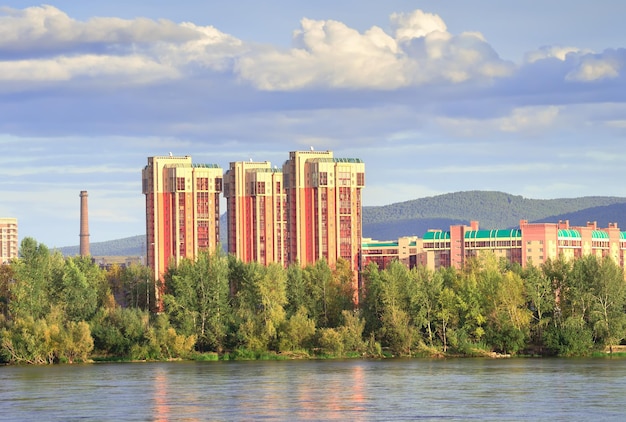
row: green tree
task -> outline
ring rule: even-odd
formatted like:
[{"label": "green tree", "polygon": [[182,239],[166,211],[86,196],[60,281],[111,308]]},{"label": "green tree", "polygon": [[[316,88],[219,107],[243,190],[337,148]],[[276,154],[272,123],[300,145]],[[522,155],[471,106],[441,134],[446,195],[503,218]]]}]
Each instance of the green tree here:
[{"label": "green tree", "polygon": [[455,279],[455,291],[457,295],[459,318],[459,329],[463,331],[464,337],[469,344],[464,346],[470,347],[477,342],[482,341],[485,334],[485,330],[487,322],[487,315],[486,296],[483,290],[482,277],[477,267],[475,271],[469,272],[465,272]]},{"label": "green tree", "polygon": [[309,314],[315,309],[312,296],[308,288],[304,278],[303,271],[299,263],[292,263],[287,268],[286,292],[287,298],[287,303],[285,307],[288,316],[291,316],[301,311],[303,307],[306,309],[306,313]]},{"label": "green tree", "polygon": [[284,322],[279,332],[280,337],[279,344],[279,351],[294,351],[306,349],[310,346],[316,331],[315,322],[308,317],[308,311],[303,305],[298,311],[286,320]]},{"label": "green tree", "polygon": [[381,321],[384,308],[382,290],[383,292],[383,281],[378,266],[371,261],[365,268],[362,273],[363,287],[359,302],[361,313],[365,321],[365,332],[369,335],[374,335],[380,331],[381,327]]},{"label": "green tree", "polygon": [[151,271],[147,266],[132,263],[120,272],[118,276],[115,271],[109,274],[110,279],[119,276],[121,280],[115,282],[114,287],[118,292],[116,298],[122,306],[138,308],[145,310],[156,309],[155,286],[154,277]]},{"label": "green tree", "polygon": [[164,359],[185,358],[190,357],[192,353],[197,340],[195,335],[186,336],[178,333],[170,324],[167,314],[163,313],[154,316],[146,335],[148,354],[152,359]]},{"label": "green tree", "polygon": [[455,325],[458,320],[457,305],[457,298],[455,292],[451,289],[445,286],[444,288],[439,296],[438,305],[436,315],[439,322],[439,328],[438,333],[443,346],[443,352],[446,353],[448,349],[450,337],[450,332],[454,330]]},{"label": "green tree", "polygon": [[239,290],[237,294],[237,314],[239,321],[239,338],[244,347],[254,351],[278,350],[278,330],[287,317],[284,308],[287,302],[286,289],[286,273],[277,263],[264,267],[256,263],[249,263],[244,266],[244,275],[239,281]]},{"label": "green tree", "polygon": [[140,348],[146,346],[149,327],[149,313],[136,308],[115,308],[111,309],[100,309],[90,323],[91,332],[94,342],[94,348],[97,353],[116,357],[137,358],[145,357],[145,355],[139,356],[133,353]]},{"label": "green tree", "polygon": [[50,296],[54,299],[53,303],[57,304],[64,309],[65,317],[68,321],[76,322],[89,320],[94,314],[97,308],[98,302],[98,294],[96,280],[88,280],[87,278],[76,263],[74,258],[66,258],[61,274],[54,283],[54,290]]},{"label": "green tree", "polygon": [[9,304],[11,296],[10,295],[10,287],[14,280],[15,275],[13,268],[8,264],[0,264],[0,313],[4,318],[8,318],[9,314]]},{"label": "green tree", "polygon": [[65,324],[59,322],[50,324],[50,335],[55,361],[66,361],[69,363],[87,361],[90,353],[93,349],[94,343],[88,323],[84,321],[76,322],[71,320]]},{"label": "green tree", "polygon": [[395,355],[410,355],[411,351],[416,339],[416,331],[409,314],[409,300],[408,293],[411,280],[411,276],[408,269],[398,261],[393,261],[385,270],[381,272],[381,290],[380,294],[383,307],[381,317],[380,339],[382,344],[390,348]]},{"label": "green tree", "polygon": [[565,305],[567,309],[567,304],[564,296],[566,293],[567,287],[572,269],[571,263],[566,260],[561,254],[557,260],[548,259],[542,264],[541,269],[545,277],[551,282],[555,297],[554,312],[559,319],[563,313],[562,309]]},{"label": "green tree", "polygon": [[502,277],[500,286],[497,293],[497,303],[490,326],[489,334],[492,342],[499,351],[506,353],[515,353],[524,347],[529,334],[531,314],[527,308],[523,281],[518,274],[509,271]]},{"label": "green tree", "polygon": [[197,346],[200,351],[211,350],[221,352],[224,348],[232,318],[229,294],[228,260],[220,251],[212,252],[201,252],[195,261],[183,260],[177,268],[171,267],[165,277],[166,293],[163,297],[166,312],[175,328],[185,336],[195,335],[197,339]]},{"label": "green tree", "polygon": [[536,267],[532,265],[528,265],[523,273],[526,298],[533,317],[531,327],[532,338],[535,344],[541,344],[543,337],[543,333],[551,320],[551,316],[555,307],[555,297],[554,285],[550,279],[546,276]]},{"label": "green tree", "polygon": [[591,308],[591,321],[595,340],[602,346],[609,346],[612,353],[612,346],[620,343],[626,337],[626,314],[624,313],[626,304],[626,286],[622,269],[608,256],[601,261],[597,272],[593,273],[591,277],[591,294],[593,301]]},{"label": "green tree", "polygon": [[333,280],[332,271],[327,262],[322,259],[311,265],[306,266],[303,270],[303,275],[308,291],[312,298],[312,303],[315,309],[310,309],[311,315],[314,319],[318,327],[328,327],[332,324],[330,310],[332,309],[333,291],[332,287]]},{"label": "green tree", "polygon": [[9,310],[13,318],[23,318],[32,317],[35,321],[44,318],[50,311],[51,304],[49,287],[52,279],[61,272],[64,264],[63,257],[59,254],[51,255],[48,248],[42,244],[38,244],[34,239],[27,237],[22,240],[19,253],[20,259],[10,263],[15,275],[14,282],[10,284],[9,289],[11,300],[9,304]]},{"label": "green tree", "polygon": [[23,318],[15,318],[7,327],[0,330],[0,338],[2,351],[6,360],[12,363],[45,364],[50,364],[54,362],[54,350],[51,337],[51,333],[46,320],[44,319],[35,320],[32,316],[27,316]]},{"label": "green tree", "polygon": [[422,266],[415,268],[410,272],[414,281],[410,287],[410,291],[409,295],[411,314],[415,322],[415,326],[425,330],[425,339],[431,347],[434,343],[434,334],[435,330],[434,323],[436,319],[436,313],[438,305],[439,296],[443,288],[443,278],[440,272],[434,272]]},{"label": "green tree", "polygon": [[544,333],[544,344],[556,354],[560,356],[568,357],[575,356],[587,356],[593,351],[593,338],[591,330],[579,316],[573,316],[563,320],[559,319],[555,321],[555,323],[550,325]]},{"label": "green tree", "polygon": [[352,311],[344,310],[342,313],[343,321],[342,325],[337,330],[341,336],[345,353],[346,352],[363,353],[366,349],[366,344],[363,339],[363,334],[365,326],[365,320],[361,318],[358,311]]}]

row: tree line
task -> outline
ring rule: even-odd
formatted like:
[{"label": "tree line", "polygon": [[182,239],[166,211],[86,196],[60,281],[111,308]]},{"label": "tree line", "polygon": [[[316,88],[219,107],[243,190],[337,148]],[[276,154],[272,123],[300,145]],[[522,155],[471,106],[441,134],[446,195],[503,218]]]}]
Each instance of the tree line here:
[{"label": "tree line", "polygon": [[244,263],[220,251],[200,253],[196,260],[185,260],[177,267],[171,267],[164,277],[163,312],[150,312],[156,306],[153,276],[148,268],[139,264],[102,270],[88,258],[65,257],[28,237],[21,242],[19,259],[0,267],[0,362],[41,364],[99,359],[232,359],[333,356],[480,356],[492,353],[573,356],[584,356],[622,342],[626,336],[626,286],[621,268],[610,258],[583,257],[572,261],[561,259],[523,268],[486,253],[471,261],[461,270],[447,268],[434,271],[421,267],[409,269],[397,261],[381,271],[372,263],[361,271],[362,286],[357,307],[349,262],[340,260],[333,269],[323,260],[306,267]]}]

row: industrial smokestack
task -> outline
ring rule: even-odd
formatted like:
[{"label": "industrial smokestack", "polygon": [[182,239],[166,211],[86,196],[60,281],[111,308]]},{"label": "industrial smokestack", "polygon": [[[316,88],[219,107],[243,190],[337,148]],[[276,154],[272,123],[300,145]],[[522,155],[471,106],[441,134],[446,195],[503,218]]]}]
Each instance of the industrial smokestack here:
[{"label": "industrial smokestack", "polygon": [[88,212],[88,195],[87,191],[81,191],[80,194],[81,201],[80,216],[80,256],[86,257],[90,255],[89,244],[89,235]]}]

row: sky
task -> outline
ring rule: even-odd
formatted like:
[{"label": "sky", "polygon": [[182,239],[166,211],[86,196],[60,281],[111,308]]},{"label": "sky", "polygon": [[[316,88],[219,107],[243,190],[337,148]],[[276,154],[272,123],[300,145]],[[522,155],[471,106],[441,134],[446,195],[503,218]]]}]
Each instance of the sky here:
[{"label": "sky", "polygon": [[100,1],[53,0],[46,4],[7,0],[0,4],[0,217],[18,218],[20,239],[30,236],[52,248],[79,244],[80,191],[88,190],[91,243],[145,234],[145,200],[141,190],[141,171],[150,155],[191,155],[194,163],[218,164],[227,170],[229,162],[253,159],[282,166],[291,150],[333,150],[336,157],[361,158],[366,166],[365,206],[383,205],[452,192],[489,189],[539,199],[591,196],[626,196],[626,24],[626,2],[611,0],[564,0],[505,2],[498,0],[430,0],[202,1],[198,0]]}]

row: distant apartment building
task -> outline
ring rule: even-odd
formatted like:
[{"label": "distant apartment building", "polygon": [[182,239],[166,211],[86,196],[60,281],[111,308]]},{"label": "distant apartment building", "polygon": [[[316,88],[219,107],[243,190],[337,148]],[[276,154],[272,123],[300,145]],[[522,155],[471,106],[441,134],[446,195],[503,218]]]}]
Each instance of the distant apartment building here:
[{"label": "distant apartment building", "polygon": [[18,223],[16,218],[0,218],[0,264],[8,263],[12,259],[18,257]]},{"label": "distant apartment building", "polygon": [[220,217],[219,196],[222,191],[223,170],[216,164],[193,164],[190,156],[178,157],[172,155],[148,157],[148,162],[142,173],[142,190],[146,198],[146,249],[147,265],[154,270],[155,279],[160,279],[166,271],[169,265],[178,265],[182,258],[194,259],[200,250],[214,250],[219,245],[219,223]]},{"label": "distant apartment building", "polygon": [[362,206],[361,191],[365,184],[365,167],[362,160],[355,158],[334,158],[332,151],[291,151],[288,159],[283,166],[283,176],[287,205],[287,230],[288,236],[287,263],[299,262],[303,267],[324,258],[332,267],[340,257],[347,260],[356,274],[360,267],[362,235]]},{"label": "distant apartment building", "polygon": [[382,270],[393,260],[398,260],[410,267],[422,265],[434,270],[443,267],[462,268],[468,260],[488,251],[496,256],[524,266],[529,264],[540,265],[550,259],[554,260],[562,256],[568,260],[591,255],[601,258],[607,256],[611,257],[620,267],[624,269],[626,253],[626,232],[621,231],[615,223],[609,224],[607,228],[598,228],[596,222],[590,222],[583,226],[571,226],[567,220],[556,223],[530,223],[526,220],[521,220],[517,229],[480,230],[478,221],[472,221],[469,226],[461,225],[450,226],[449,231],[433,230],[426,232],[422,239],[411,240],[406,247],[407,240],[390,241],[382,242],[369,239],[363,245],[363,266],[374,261]]},{"label": "distant apartment building", "polygon": [[227,204],[227,210],[228,252],[244,262],[257,262],[263,265],[274,263],[286,265],[287,236],[286,223],[286,198],[283,186],[283,176],[282,169],[272,168],[271,163],[267,161],[261,162],[230,162],[229,168],[224,176],[224,194]]},{"label": "distant apartment building", "polygon": [[362,266],[363,268],[371,262],[375,263],[379,269],[385,269],[392,262],[397,260],[409,268],[412,268],[420,264],[425,264],[418,260],[419,256],[418,251],[421,251],[423,241],[416,236],[404,236],[395,241],[380,241],[369,238],[364,238],[362,244]]}]

